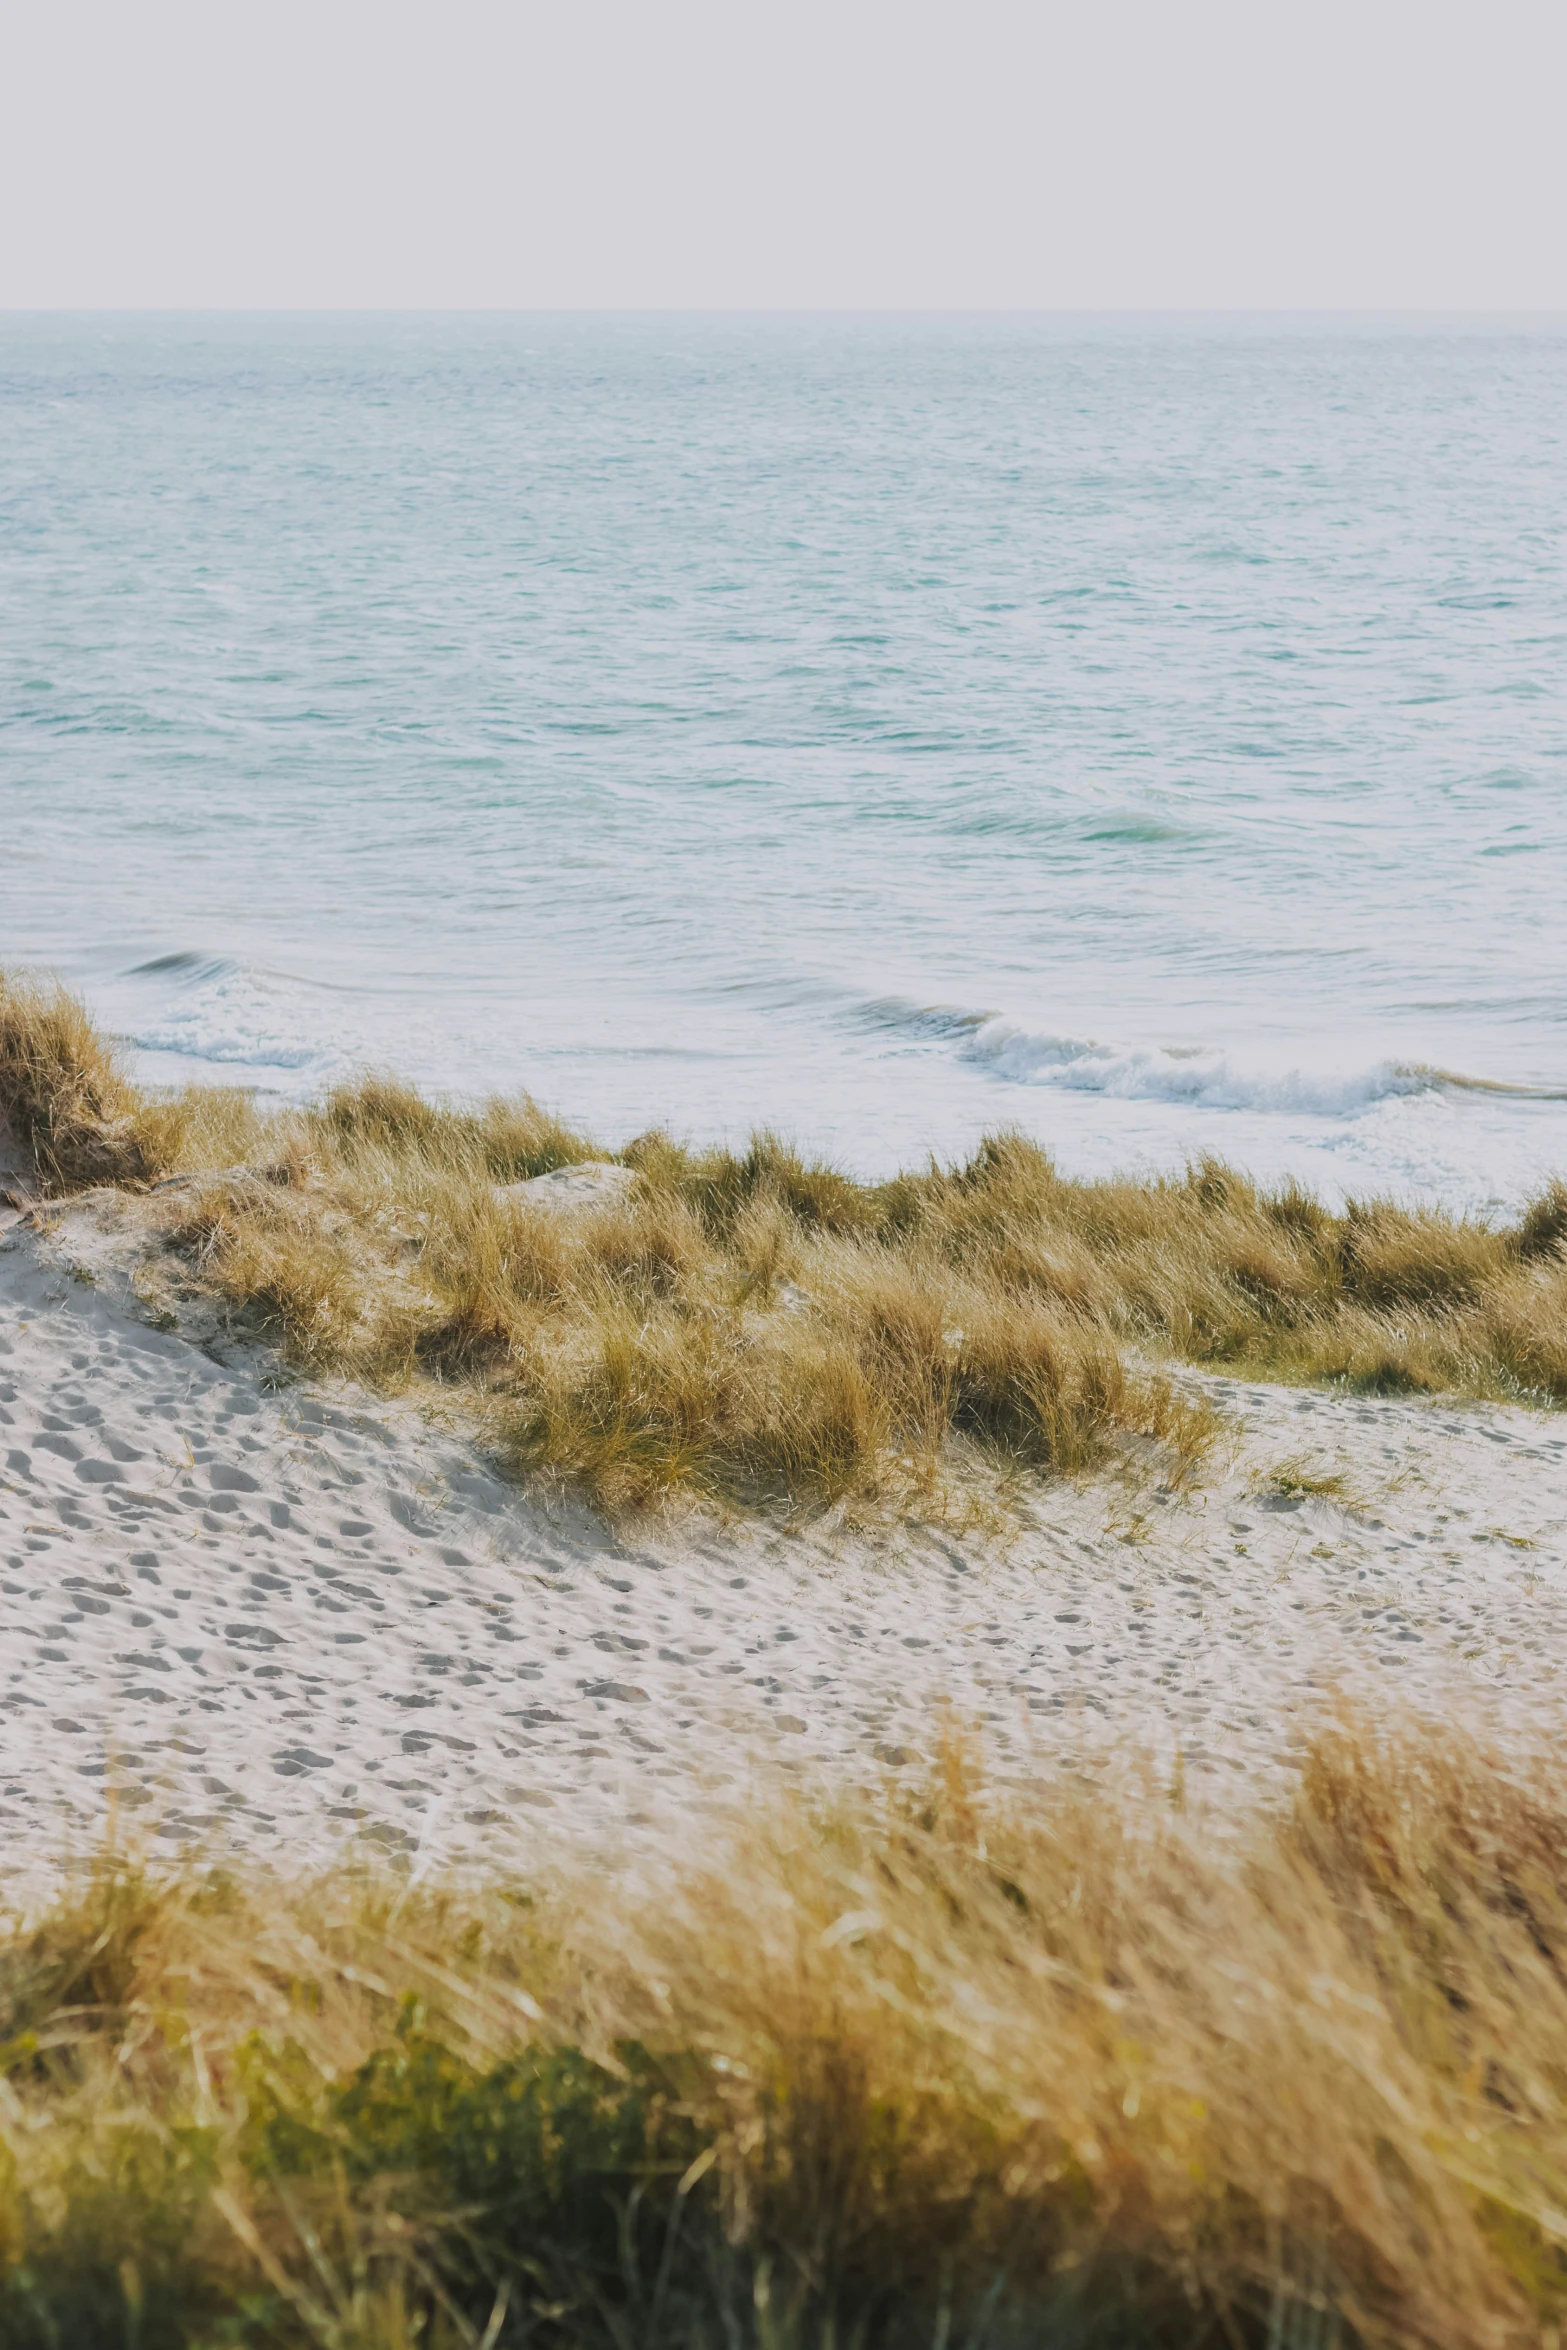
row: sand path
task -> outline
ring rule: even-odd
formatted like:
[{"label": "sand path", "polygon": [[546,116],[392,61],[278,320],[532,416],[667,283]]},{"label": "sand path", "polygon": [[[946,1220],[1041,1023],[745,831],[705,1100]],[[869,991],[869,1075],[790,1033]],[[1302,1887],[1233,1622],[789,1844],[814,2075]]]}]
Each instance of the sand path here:
[{"label": "sand path", "polygon": [[[537,1507],[500,1481],[471,1444],[398,1403],[280,1383],[265,1356],[225,1345],[197,1315],[156,1329],[127,1279],[141,1242],[125,1204],[97,1194],[45,1231],[7,1215],[0,1255],[0,1868],[23,1880],[100,1838],[111,1803],[122,1837],[314,1861],[349,1842],[449,1866],[514,1845],[520,1827],[633,1830],[764,1767],[894,1772],[934,1753],[949,1723],[968,1724],[1001,1779],[1063,1749],[1087,1772],[1135,1749],[1217,1791],[1275,1770],[1336,1692],[1452,1713],[1492,1736],[1559,1734],[1567,1643],[1567,1422],[1558,1416],[1367,1401],[1206,1379],[1234,1426],[1220,1474],[1190,1499],[1104,1484],[1031,1488],[1015,1524],[852,1527],[833,1517],[802,1529],[696,1520],[614,1535],[580,1509]],[[1357,1507],[1266,1489],[1282,1462],[1345,1476]]]}]

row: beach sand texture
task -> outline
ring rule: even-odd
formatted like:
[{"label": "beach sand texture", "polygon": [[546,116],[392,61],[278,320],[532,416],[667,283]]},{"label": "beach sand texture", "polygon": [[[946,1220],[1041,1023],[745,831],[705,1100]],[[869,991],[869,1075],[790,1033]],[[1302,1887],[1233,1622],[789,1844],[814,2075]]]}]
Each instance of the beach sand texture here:
[{"label": "beach sand texture", "polygon": [[923,1522],[672,1517],[610,1529],[569,1501],[550,1507],[498,1479],[469,1438],[397,1402],[281,1377],[270,1354],[224,1341],[196,1309],[160,1329],[133,1287],[142,1230],[135,1201],[105,1191],[7,1222],[0,1236],[0,1539],[6,1636],[0,1746],[6,1870],[15,1886],[114,1833],[156,1852],[263,1853],[305,1866],[359,1847],[449,1871],[539,1833],[635,1834],[711,1791],[732,1797],[779,1769],[874,1779],[925,1767],[955,1733],[978,1744],[997,1785],[1064,1757],[1089,1774],[1136,1757],[1216,1798],[1267,1779],[1341,1700],[1455,1718],[1492,1741],[1555,1739],[1567,1632],[1567,1436],[1558,1415],[1347,1397],[1187,1374],[1227,1417],[1209,1480],[1188,1496],[1111,1481],[1026,1486],[1003,1507],[956,1491]]}]

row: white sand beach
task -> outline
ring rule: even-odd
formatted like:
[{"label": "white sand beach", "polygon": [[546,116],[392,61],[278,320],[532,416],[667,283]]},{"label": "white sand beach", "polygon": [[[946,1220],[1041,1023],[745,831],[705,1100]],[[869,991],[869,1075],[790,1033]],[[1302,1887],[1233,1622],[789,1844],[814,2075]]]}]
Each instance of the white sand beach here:
[{"label": "white sand beach", "polygon": [[[501,1480],[459,1426],[434,1424],[406,1402],[294,1381],[263,1351],[226,1342],[198,1308],[161,1328],[132,1280],[146,1244],[146,1203],[105,1191],[24,1216],[8,1209],[0,1239],[0,1559],[3,1563],[3,1869],[17,1888],[113,1833],[155,1852],[263,1853],[308,1865],[359,1844],[451,1870],[539,1832],[626,1833],[777,1768],[874,1778],[924,1764],[955,1734],[978,1746],[999,1785],[1048,1752],[1091,1772],[1141,1759],[1213,1798],[1267,1778],[1336,1702],[1451,1717],[1491,1740],[1556,1738],[1567,1635],[1567,1426],[1554,1414],[1373,1400],[1201,1378],[1228,1421],[1208,1482],[1186,1496],[1105,1480],[1028,1486],[999,1503],[953,1492],[921,1522],[733,1521],[689,1514],[609,1529],[577,1505],[528,1498]],[[1337,1477],[1342,1492],[1304,1496],[1290,1487]]]}]

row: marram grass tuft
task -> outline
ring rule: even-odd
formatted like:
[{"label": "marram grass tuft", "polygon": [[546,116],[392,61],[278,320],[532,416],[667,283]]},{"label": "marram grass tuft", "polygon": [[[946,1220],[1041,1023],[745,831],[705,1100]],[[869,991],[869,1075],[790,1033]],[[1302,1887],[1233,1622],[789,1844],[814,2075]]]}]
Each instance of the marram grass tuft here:
[{"label": "marram grass tuft", "polygon": [[1348,1723],[1318,1738],[1290,1795],[1209,1821],[1184,1815],[1152,1776],[1088,1794],[1067,1777],[990,1789],[973,1751],[954,1741],[926,1785],[880,1799],[774,1794],[606,1871],[571,1845],[481,1885],[140,1872],[111,1855],[50,1914],[0,1933],[0,2338],[9,2350],[413,2350],[815,2350],[819,2347],[1150,2350],[1540,2350],[1567,2319],[1567,1822],[1559,1755],[1508,1766],[1438,1731],[1371,1732]]},{"label": "marram grass tuft", "polygon": [[[638,1506],[677,1491],[744,1500],[926,1491],[962,1446],[1014,1471],[1073,1474],[1122,1459],[1177,1485],[1197,1473],[1214,1421],[1168,1375],[1172,1361],[1387,1393],[1442,1392],[1555,1405],[1567,1400],[1567,1186],[1554,1184],[1510,1225],[1372,1199],[1334,1213],[1293,1184],[1271,1191],[1210,1160],[1172,1178],[1070,1181],[1033,1140],[998,1134],[965,1163],[861,1184],[764,1132],[743,1152],[690,1149],[655,1131],[608,1155],[526,1098],[466,1108],[430,1101],[385,1075],[338,1086],[320,1106],[264,1114],[241,1092],[154,1097],[131,1088],[71,998],[11,982],[0,988],[0,1103],[50,1191],[189,1175],[154,1211],[188,1275],[301,1364],[389,1383],[438,1382],[467,1398],[518,1471],[569,1478],[606,1507]],[[618,1196],[564,1215],[518,1187],[573,1163],[612,1156],[631,1177]]]}]

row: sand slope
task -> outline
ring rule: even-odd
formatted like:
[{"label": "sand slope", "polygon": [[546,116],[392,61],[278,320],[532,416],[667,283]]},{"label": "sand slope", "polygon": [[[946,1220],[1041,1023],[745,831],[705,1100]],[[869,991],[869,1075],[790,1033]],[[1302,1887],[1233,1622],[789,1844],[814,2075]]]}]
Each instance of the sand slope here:
[{"label": "sand slope", "polygon": [[[1234,1441],[1209,1488],[1187,1499],[1107,1484],[1029,1489],[1017,1520],[850,1529],[831,1517],[803,1530],[692,1519],[615,1536],[578,1509],[536,1507],[498,1480],[472,1445],[399,1404],[283,1383],[265,1355],[231,1346],[197,1312],[155,1329],[128,1280],[145,1239],[128,1204],[105,1193],[45,1225],[8,1215],[0,1239],[0,1809],[13,1882],[98,1839],[112,1803],[118,1830],[166,1851],[190,1844],[323,1860],[346,1841],[451,1865],[514,1844],[521,1827],[633,1830],[761,1767],[895,1772],[934,1752],[951,1724],[966,1726],[1003,1779],[1045,1744],[1091,1770],[1136,1750],[1216,1791],[1274,1767],[1337,1691],[1454,1712],[1489,1734],[1556,1732],[1567,1627],[1567,1425],[1560,1417],[1349,1399],[1205,1380],[1233,1418]],[[1269,1493],[1269,1472],[1298,1463],[1346,1476],[1358,1507]]]}]

